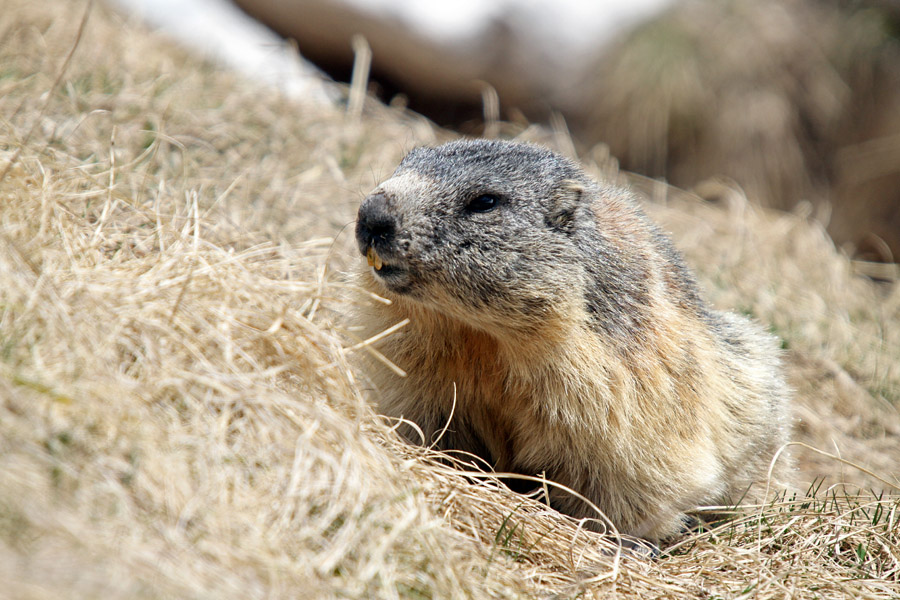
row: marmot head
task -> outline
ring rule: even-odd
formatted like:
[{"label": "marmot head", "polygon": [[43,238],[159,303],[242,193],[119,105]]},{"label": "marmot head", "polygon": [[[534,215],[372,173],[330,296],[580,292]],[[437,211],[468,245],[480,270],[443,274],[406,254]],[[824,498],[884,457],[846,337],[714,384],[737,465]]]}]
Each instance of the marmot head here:
[{"label": "marmot head", "polygon": [[593,184],[573,162],[539,146],[506,142],[477,140],[452,142],[435,148],[423,147],[413,150],[399,165],[393,176],[375,188],[360,206],[355,234],[360,252],[368,258],[371,287],[393,299],[400,297],[429,307],[482,328],[525,326],[545,320],[552,310],[563,310],[574,290],[583,290],[584,258],[579,248],[578,229],[596,229],[590,205]]}]

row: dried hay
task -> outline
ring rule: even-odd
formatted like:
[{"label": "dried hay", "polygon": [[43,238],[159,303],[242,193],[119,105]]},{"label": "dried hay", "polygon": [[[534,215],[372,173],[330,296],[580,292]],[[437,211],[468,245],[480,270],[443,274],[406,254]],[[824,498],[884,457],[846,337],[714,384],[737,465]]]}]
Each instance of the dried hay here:
[{"label": "dried hay", "polygon": [[[355,258],[346,232],[359,198],[413,144],[431,142],[438,133],[413,116],[372,105],[358,122],[335,110],[300,108],[180,54],[157,38],[96,7],[64,74],[60,69],[73,44],[85,3],[9,1],[0,18],[0,239],[0,588],[10,597],[247,597],[439,598],[638,595],[642,597],[890,597],[897,594],[900,568],[899,497],[820,484],[814,499],[743,510],[735,519],[690,536],[655,561],[623,554],[602,537],[485,477],[452,468],[432,451],[403,444],[367,405],[364,375],[348,363],[354,335],[341,324],[353,298],[340,272]],[[855,278],[818,228],[795,215],[772,216],[739,203],[730,209],[676,198],[651,210],[675,235],[719,304],[749,310],[785,335],[794,363],[833,369],[834,393],[800,387],[800,406],[820,419],[801,432],[801,438],[821,447],[826,438],[855,443],[853,458],[877,464],[876,445],[893,460],[875,475],[896,479],[898,379],[898,293]],[[804,476],[839,474],[844,466],[834,461],[804,464]]]}]

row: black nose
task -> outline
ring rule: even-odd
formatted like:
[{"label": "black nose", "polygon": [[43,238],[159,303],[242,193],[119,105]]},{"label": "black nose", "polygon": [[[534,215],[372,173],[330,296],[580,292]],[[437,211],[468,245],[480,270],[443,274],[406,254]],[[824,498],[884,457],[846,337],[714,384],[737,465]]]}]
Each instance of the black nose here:
[{"label": "black nose", "polygon": [[365,255],[370,246],[382,246],[392,242],[397,230],[397,220],[388,210],[388,198],[382,193],[376,193],[367,197],[360,207],[356,225],[356,238],[361,253]]}]

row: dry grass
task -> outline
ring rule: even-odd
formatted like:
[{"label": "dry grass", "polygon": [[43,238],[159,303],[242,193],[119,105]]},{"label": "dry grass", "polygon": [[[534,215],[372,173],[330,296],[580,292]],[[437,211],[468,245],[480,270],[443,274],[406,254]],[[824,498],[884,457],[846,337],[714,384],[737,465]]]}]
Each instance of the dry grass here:
[{"label": "dry grass", "polygon": [[[82,2],[9,0],[0,18],[0,170],[10,166],[0,185],[0,589],[13,598],[90,597],[340,597],[344,598],[593,597],[892,597],[900,593],[900,497],[867,491],[890,486],[832,459],[802,452],[802,478],[827,477],[813,499],[745,511],[734,520],[688,537],[657,561],[621,556],[607,540],[484,477],[466,476],[427,450],[403,445],[368,407],[364,375],[348,363],[352,334],[340,326],[352,297],[340,274],[354,258],[346,230],[362,192],[387,173],[407,148],[441,136],[415,117],[372,105],[360,121],[347,120],[341,111],[291,105],[171,49],[167,43],[95,7],[71,63],[54,87],[85,7]],[[900,292],[856,279],[817,226],[798,216],[760,213],[737,198],[715,205],[674,197],[651,210],[671,230],[719,304],[751,312],[786,337],[799,394],[800,439],[868,466],[882,478],[897,481],[900,372]],[[867,486],[847,494],[841,479]]]},{"label": "dry grass", "polygon": [[584,69],[584,87],[561,92],[579,101],[568,110],[574,132],[583,140],[603,140],[626,168],[688,187],[710,176],[727,175],[740,183],[755,202],[789,211],[801,200],[811,201],[822,219],[829,219],[829,231],[849,252],[892,263],[900,256],[900,222],[896,191],[900,185],[900,47],[896,3],[832,0],[684,0],[628,34]]}]

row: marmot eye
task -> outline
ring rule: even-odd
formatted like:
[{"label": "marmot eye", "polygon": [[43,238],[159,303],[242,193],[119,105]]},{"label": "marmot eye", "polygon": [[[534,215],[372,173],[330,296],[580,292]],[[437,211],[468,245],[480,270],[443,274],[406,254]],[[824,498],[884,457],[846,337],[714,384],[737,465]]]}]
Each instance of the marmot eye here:
[{"label": "marmot eye", "polygon": [[482,213],[491,211],[499,205],[499,197],[492,194],[482,194],[475,197],[467,203],[466,209],[472,212],[477,212]]}]

